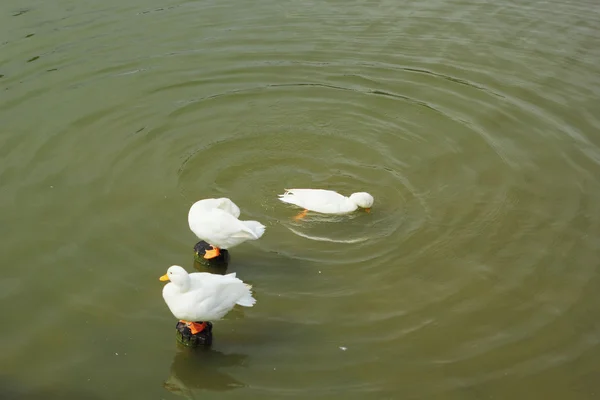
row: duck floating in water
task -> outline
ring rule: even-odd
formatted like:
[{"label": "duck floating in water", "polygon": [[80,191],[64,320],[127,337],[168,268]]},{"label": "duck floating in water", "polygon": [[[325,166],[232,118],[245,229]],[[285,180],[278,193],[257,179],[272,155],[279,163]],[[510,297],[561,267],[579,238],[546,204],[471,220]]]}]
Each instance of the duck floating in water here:
[{"label": "duck floating in water", "polygon": [[316,189],[285,189],[285,193],[279,196],[280,201],[298,206],[305,209],[294,218],[297,220],[304,218],[309,210],[324,214],[345,214],[353,212],[359,208],[364,208],[368,213],[374,202],[374,198],[369,193],[363,192],[354,193],[348,197],[342,195],[332,190]]},{"label": "duck floating in water", "polygon": [[188,326],[194,335],[202,331],[206,326],[206,322],[222,319],[236,305],[251,307],[256,303],[251,291],[252,286],[245,283],[236,277],[235,273],[223,275],[200,272],[189,273],[180,266],[174,265],[169,267],[166,274],[160,277],[160,281],[171,281],[163,287],[162,296],[173,315]]},{"label": "duck floating in water", "polygon": [[257,240],[264,234],[265,226],[257,221],[239,221],[240,208],[228,198],[211,198],[198,201],[191,206],[188,215],[188,221],[191,231],[201,240],[203,240],[212,246],[212,250],[205,251],[204,259],[210,259],[220,256],[220,249],[228,249],[249,240]]}]

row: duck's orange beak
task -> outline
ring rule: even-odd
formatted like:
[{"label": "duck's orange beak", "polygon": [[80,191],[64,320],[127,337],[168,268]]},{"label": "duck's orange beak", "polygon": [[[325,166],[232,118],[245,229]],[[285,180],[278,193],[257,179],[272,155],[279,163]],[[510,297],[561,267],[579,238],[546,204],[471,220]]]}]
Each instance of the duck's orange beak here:
[{"label": "duck's orange beak", "polygon": [[169,281],[169,278],[167,274],[166,274],[162,276],[158,279],[163,282],[168,281]]}]

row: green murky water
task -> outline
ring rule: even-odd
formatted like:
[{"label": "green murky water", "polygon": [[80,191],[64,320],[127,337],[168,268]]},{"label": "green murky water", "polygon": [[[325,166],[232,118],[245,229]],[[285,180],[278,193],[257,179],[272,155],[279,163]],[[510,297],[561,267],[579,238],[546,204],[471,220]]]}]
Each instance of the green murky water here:
[{"label": "green murky water", "polygon": [[[258,1],[7,1],[0,5],[0,161],[1,253],[0,397],[22,399],[222,399],[591,399],[599,395],[600,313],[600,10],[594,1]],[[173,319],[162,299],[160,277],[172,263],[192,271],[194,236],[187,227],[187,210],[195,199],[227,195],[241,207],[243,219],[256,219],[268,226],[263,239],[233,248],[230,269],[255,287],[256,307],[234,311],[215,325],[215,343],[211,351],[195,354],[176,351]],[[330,221],[312,217],[299,224],[290,219],[298,211],[276,201],[285,187],[325,187],[347,193],[366,189],[377,198],[372,211]]]}]

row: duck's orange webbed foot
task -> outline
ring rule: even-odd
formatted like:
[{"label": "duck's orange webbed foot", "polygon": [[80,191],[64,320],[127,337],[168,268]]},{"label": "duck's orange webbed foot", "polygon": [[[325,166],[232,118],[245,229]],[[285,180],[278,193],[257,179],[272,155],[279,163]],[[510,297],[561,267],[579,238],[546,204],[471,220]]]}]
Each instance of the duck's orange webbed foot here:
[{"label": "duck's orange webbed foot", "polygon": [[304,209],[306,210],[304,210],[294,217],[294,221],[295,220],[297,221],[302,219],[307,215],[308,211],[308,210]]},{"label": "duck's orange webbed foot", "polygon": [[212,249],[210,250],[206,250],[204,256],[205,259],[211,259],[219,256],[220,254],[220,250],[218,247],[212,246]]},{"label": "duck's orange webbed foot", "polygon": [[195,335],[201,332],[205,329],[207,325],[206,322],[199,323],[181,320],[179,321],[185,323],[188,328],[190,328],[191,333]]}]

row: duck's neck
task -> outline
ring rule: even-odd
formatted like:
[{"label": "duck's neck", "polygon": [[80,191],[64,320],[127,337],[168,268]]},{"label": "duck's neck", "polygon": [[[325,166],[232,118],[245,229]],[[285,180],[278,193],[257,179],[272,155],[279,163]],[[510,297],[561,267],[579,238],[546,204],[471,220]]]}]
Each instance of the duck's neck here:
[{"label": "duck's neck", "polygon": [[188,279],[185,279],[175,285],[174,285],[179,292],[182,293],[189,291],[191,283],[191,281],[188,276]]},{"label": "duck's neck", "polygon": [[349,211],[353,211],[357,209],[358,207],[358,206],[355,202],[348,198],[346,201],[346,209]]}]

